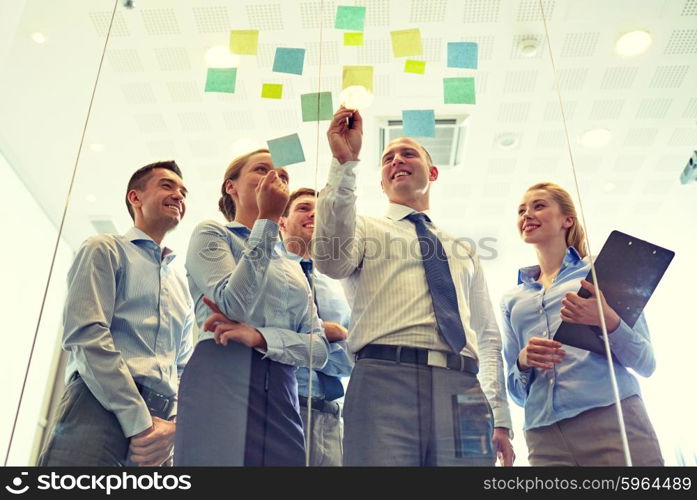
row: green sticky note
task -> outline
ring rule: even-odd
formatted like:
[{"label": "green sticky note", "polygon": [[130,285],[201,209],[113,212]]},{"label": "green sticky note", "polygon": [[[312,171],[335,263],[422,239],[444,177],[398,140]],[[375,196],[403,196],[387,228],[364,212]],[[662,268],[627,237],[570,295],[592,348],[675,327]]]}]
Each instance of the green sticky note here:
[{"label": "green sticky note", "polygon": [[304,162],[305,160],[302,146],[298,134],[294,134],[274,139],[267,141],[268,148],[270,152],[275,167],[281,167],[296,163]]},{"label": "green sticky note", "polygon": [[343,30],[360,31],[364,31],[366,7],[354,6],[338,6],[335,22],[335,28]]},{"label": "green sticky note", "polygon": [[304,122],[311,121],[331,120],[333,117],[332,92],[321,92],[319,93],[310,93],[301,95],[302,119]]},{"label": "green sticky note", "polygon": [[361,32],[344,32],[344,46],[362,46],[364,43],[364,34]]},{"label": "green sticky note", "polygon": [[478,59],[478,44],[473,42],[449,42],[447,45],[447,67],[477,69]]},{"label": "green sticky note", "polygon": [[426,61],[412,60],[405,60],[404,72],[410,73],[421,74],[425,74]]},{"label": "green sticky note", "polygon": [[301,48],[277,48],[275,54],[272,71],[302,75],[303,71],[305,53],[305,49]]},{"label": "green sticky note", "polygon": [[279,84],[263,83],[262,86],[261,97],[264,98],[281,99],[282,95],[283,85]]},{"label": "green sticky note", "polygon": [[237,68],[208,68],[207,77],[205,87],[205,92],[215,92],[234,93],[236,85],[236,76]]},{"label": "green sticky note", "polygon": [[435,115],[434,110],[402,110],[403,130],[403,134],[408,137],[435,137]]},{"label": "green sticky note", "polygon": [[245,55],[256,55],[258,51],[258,44],[259,30],[232,30],[230,33],[230,52],[234,54]]},{"label": "green sticky note", "polygon": [[373,88],[373,66],[343,66],[342,89],[355,85],[364,87],[368,90],[372,92]]},{"label": "green sticky note", "polygon": [[456,78],[444,78],[444,101],[446,104],[450,103],[459,104],[475,104],[475,93],[474,78],[465,78],[460,77]]},{"label": "green sticky note", "polygon": [[420,32],[421,31],[417,28],[405,30],[395,31],[390,32],[394,57],[417,56],[423,56],[423,50]]}]

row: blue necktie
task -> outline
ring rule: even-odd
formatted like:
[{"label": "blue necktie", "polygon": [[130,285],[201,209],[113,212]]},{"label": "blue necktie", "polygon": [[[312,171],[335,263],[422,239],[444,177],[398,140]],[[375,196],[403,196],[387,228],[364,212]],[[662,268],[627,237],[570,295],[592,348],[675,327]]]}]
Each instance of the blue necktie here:
[{"label": "blue necktie", "polygon": [[[331,401],[341,397],[344,395],[343,385],[338,377],[331,376],[315,370],[325,395],[325,400]],[[307,259],[301,259],[300,264],[312,290],[312,269],[313,265],[311,260]],[[313,292],[313,298],[316,305],[317,305],[317,300]]]},{"label": "blue necktie", "polygon": [[405,218],[414,223],[420,247],[423,263],[439,331],[447,343],[455,353],[459,353],[466,343],[465,333],[461,320],[457,302],[457,295],[448,264],[448,259],[441,243],[435,234],[427,228],[425,220],[431,221],[425,214],[417,212],[409,215]]}]

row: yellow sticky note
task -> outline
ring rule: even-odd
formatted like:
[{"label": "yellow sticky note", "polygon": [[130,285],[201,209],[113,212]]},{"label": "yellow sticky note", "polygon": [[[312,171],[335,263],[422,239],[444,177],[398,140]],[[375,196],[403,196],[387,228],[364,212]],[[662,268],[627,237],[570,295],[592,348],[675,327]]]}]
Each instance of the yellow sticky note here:
[{"label": "yellow sticky note", "polygon": [[261,96],[262,98],[281,99],[282,95],[283,85],[281,84],[274,84],[266,83],[262,85],[262,89]]},{"label": "yellow sticky note", "polygon": [[394,57],[423,56],[423,51],[420,30],[417,28],[405,30],[395,31],[390,32],[391,36],[393,52]]},{"label": "yellow sticky note", "polygon": [[404,72],[411,73],[420,74],[424,74],[425,72],[426,61],[412,60],[405,60]]},{"label": "yellow sticky note", "polygon": [[373,66],[343,66],[342,90],[350,86],[362,86],[372,92],[373,90]]},{"label": "yellow sticky note", "polygon": [[234,54],[247,55],[256,55],[258,51],[258,44],[259,30],[232,30],[230,33],[230,52]]},{"label": "yellow sticky note", "polygon": [[364,37],[362,32],[357,32],[355,33],[351,32],[344,32],[344,46],[362,46],[364,43]]}]

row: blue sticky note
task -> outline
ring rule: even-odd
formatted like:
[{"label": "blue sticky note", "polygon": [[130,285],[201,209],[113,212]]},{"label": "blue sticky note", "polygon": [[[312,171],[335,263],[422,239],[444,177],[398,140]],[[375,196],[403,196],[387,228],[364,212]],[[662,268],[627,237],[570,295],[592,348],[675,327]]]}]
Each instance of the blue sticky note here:
[{"label": "blue sticky note", "polygon": [[402,110],[403,132],[404,136],[413,137],[435,137],[435,115],[434,110]]},{"label": "blue sticky note", "polygon": [[366,7],[360,6],[342,6],[338,6],[335,21],[335,28],[341,30],[360,31],[364,31]]},{"label": "blue sticky note", "polygon": [[305,157],[298,133],[266,141],[275,167],[281,167],[297,163],[305,162]]},{"label": "blue sticky note", "polygon": [[305,49],[301,48],[277,48],[275,54],[273,66],[273,71],[276,72],[288,73],[302,75],[303,71],[305,53]]},{"label": "blue sticky note", "polygon": [[478,59],[478,44],[473,42],[449,42],[447,45],[447,67],[477,69]]}]

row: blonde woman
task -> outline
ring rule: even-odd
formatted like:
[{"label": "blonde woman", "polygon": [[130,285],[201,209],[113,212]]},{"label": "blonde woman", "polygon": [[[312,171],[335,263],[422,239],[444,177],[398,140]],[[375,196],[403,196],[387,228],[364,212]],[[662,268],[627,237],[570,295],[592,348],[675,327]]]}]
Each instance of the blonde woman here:
[{"label": "blonde woman", "polygon": [[[517,227],[523,241],[535,247],[538,264],[520,269],[518,286],[504,295],[502,302],[504,353],[508,368],[508,389],[513,400],[525,409],[525,433],[531,465],[547,466],[574,465],[589,466],[625,464],[606,357],[557,342],[552,337],[562,321],[600,326],[595,288],[585,278],[590,268],[590,258],[586,255],[585,235],[578,221],[572,199],[564,189],[552,183],[538,183],[526,190],[518,209]],[[645,321],[642,315],[632,329],[612,309],[602,300],[602,307],[611,347],[633,465],[663,465],[658,442],[642,401],[638,381],[629,369],[643,376],[650,376],[655,368],[654,355]],[[582,298],[576,294],[580,286],[591,292],[590,298]]]}]

